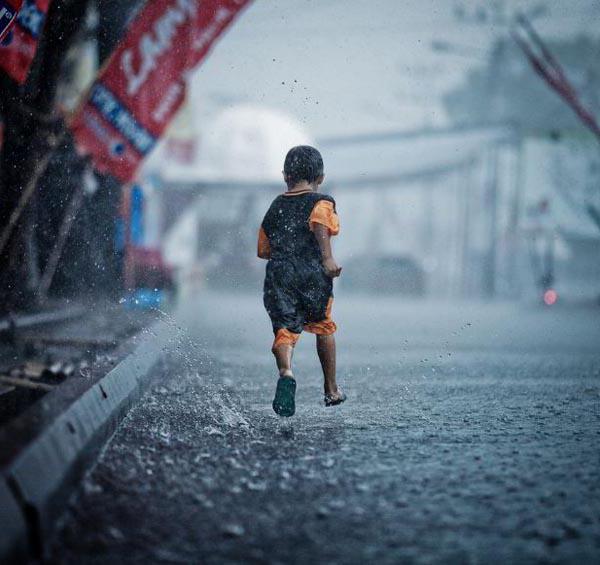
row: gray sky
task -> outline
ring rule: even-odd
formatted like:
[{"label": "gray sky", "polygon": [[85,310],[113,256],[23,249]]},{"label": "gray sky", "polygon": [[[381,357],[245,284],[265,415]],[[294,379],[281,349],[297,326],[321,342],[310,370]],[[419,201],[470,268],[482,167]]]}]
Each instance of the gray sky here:
[{"label": "gray sky", "polygon": [[[194,76],[191,97],[199,127],[220,108],[243,102],[263,104],[288,113],[304,124],[312,135],[321,136],[444,124],[445,117],[439,98],[450,86],[460,81],[469,67],[482,64],[477,55],[480,49],[482,58],[496,37],[507,34],[506,26],[493,21],[474,23],[478,7],[499,4],[507,14],[541,4],[546,5],[546,12],[534,22],[545,38],[563,37],[580,33],[599,34],[600,0],[496,0],[307,0],[255,0],[216,47],[208,59]],[[449,41],[473,50],[474,58],[433,52],[431,45],[433,39]],[[457,6],[467,15],[461,20],[456,14]]]}]

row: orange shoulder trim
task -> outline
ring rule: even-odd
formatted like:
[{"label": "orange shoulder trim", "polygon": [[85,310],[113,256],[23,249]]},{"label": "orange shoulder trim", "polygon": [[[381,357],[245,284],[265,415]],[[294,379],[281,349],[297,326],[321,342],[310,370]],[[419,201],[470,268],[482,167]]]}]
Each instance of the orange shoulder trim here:
[{"label": "orange shoulder trim", "polygon": [[257,257],[264,259],[269,259],[271,254],[270,243],[267,235],[262,227],[259,230],[257,248]]},{"label": "orange shoulder trim", "polygon": [[315,205],[309,218],[310,229],[313,230],[313,224],[317,223],[325,226],[329,228],[330,235],[334,236],[338,234],[340,230],[339,218],[334,209],[333,203],[326,200],[320,200]]}]

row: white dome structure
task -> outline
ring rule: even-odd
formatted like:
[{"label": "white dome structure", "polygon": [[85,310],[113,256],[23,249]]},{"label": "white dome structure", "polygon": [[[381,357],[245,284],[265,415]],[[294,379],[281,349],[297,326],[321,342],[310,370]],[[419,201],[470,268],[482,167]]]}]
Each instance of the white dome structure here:
[{"label": "white dome structure", "polygon": [[[189,184],[192,195],[196,184],[231,184],[231,188],[239,188],[245,184],[276,184],[284,188],[282,172],[286,152],[293,146],[314,143],[304,128],[293,119],[280,112],[265,107],[244,104],[224,110],[208,126],[202,127],[196,158],[187,164],[166,156],[166,151],[159,149],[149,162],[148,169],[159,175],[165,187],[165,195],[169,190],[169,183]],[[227,221],[226,214],[239,213],[239,207],[245,205],[246,200],[239,200],[241,192],[229,191],[227,199],[219,198],[217,192],[206,198],[199,196],[195,203],[191,202],[164,235],[162,246],[167,262],[178,269],[181,284],[185,285],[192,272],[201,272],[198,246],[199,230],[206,222],[206,215],[213,221]],[[267,192],[267,198],[273,196]]]},{"label": "white dome structure", "polygon": [[223,110],[209,125],[202,128],[195,162],[184,165],[159,156],[154,164],[159,165],[162,178],[166,181],[262,182],[282,182],[281,173],[285,156],[290,147],[313,143],[305,129],[292,118],[280,112],[265,107],[248,104],[244,104]]},{"label": "white dome structure", "polygon": [[202,180],[254,182],[281,182],[283,162],[289,148],[296,145],[314,143],[301,125],[291,118],[272,109],[253,105],[239,105],[223,111],[204,131],[201,138],[197,173]]}]

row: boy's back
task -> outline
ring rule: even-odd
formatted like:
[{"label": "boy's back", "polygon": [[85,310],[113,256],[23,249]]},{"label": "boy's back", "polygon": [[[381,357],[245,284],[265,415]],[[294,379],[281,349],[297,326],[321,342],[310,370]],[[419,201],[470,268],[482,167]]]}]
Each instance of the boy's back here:
[{"label": "boy's back", "polygon": [[283,328],[299,335],[309,324],[327,319],[327,307],[333,295],[333,281],[325,272],[322,263],[321,251],[312,229],[314,217],[335,215],[335,204],[332,197],[310,191],[280,195],[274,200],[266,214],[261,227],[270,245],[270,259],[267,266],[264,287],[264,304],[272,320],[275,332]]},{"label": "boy's back", "polygon": [[321,261],[321,255],[319,247],[313,232],[310,228],[310,220],[316,205],[321,201],[327,201],[335,212],[335,202],[331,196],[308,191],[295,194],[287,194],[279,195],[272,203],[264,218],[262,225],[270,244],[271,254],[271,259],[279,259],[283,258],[305,260],[309,261],[314,260]]}]

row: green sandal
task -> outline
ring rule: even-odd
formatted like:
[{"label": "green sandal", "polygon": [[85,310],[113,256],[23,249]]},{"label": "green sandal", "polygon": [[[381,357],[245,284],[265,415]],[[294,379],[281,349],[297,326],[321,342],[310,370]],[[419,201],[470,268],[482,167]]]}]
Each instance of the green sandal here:
[{"label": "green sandal", "polygon": [[290,417],[294,415],[295,411],[295,402],[296,382],[293,377],[279,377],[276,390],[275,397],[272,404],[273,409],[278,416],[286,417]]}]

